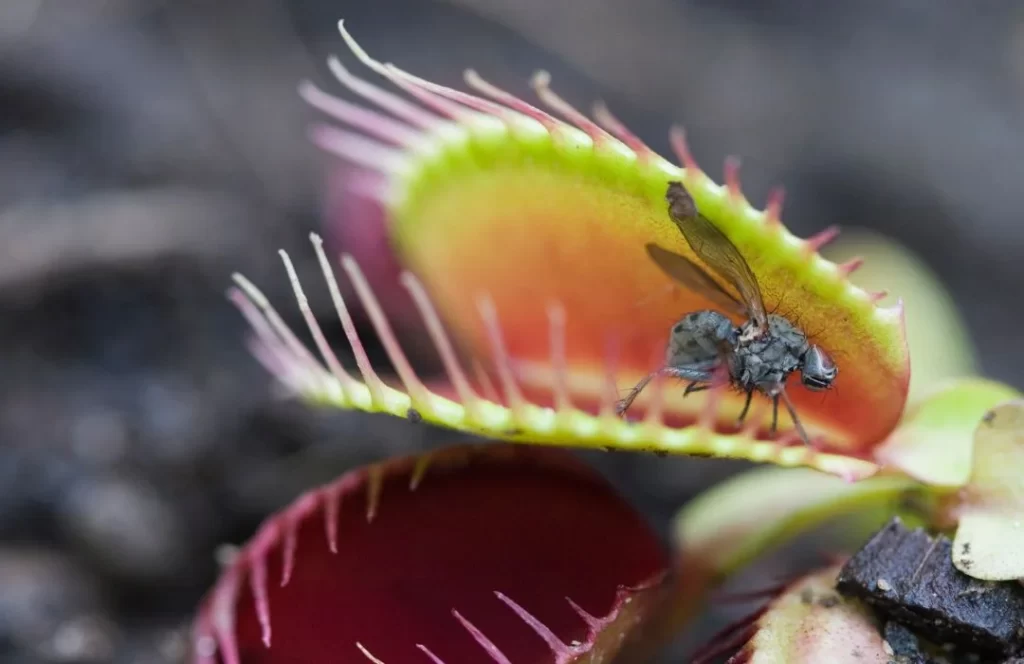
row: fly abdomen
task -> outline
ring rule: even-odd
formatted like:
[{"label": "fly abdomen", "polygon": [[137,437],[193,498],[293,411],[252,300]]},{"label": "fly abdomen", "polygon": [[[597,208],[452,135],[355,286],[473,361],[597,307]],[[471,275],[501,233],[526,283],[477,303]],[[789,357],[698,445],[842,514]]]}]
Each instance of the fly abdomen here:
[{"label": "fly abdomen", "polygon": [[673,326],[666,354],[666,363],[670,366],[691,366],[710,367],[716,365],[724,354],[730,350],[736,341],[738,329],[729,318],[718,312],[711,310],[704,310],[687,314]]}]

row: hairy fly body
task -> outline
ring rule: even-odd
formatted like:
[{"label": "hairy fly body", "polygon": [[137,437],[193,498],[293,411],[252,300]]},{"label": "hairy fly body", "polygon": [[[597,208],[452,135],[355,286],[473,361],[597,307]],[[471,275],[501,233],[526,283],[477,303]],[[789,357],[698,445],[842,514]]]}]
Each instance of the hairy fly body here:
[{"label": "hairy fly body", "polygon": [[[692,197],[680,182],[671,182],[666,195],[669,214],[697,256],[711,271],[735,290],[739,297],[732,295],[701,267],[684,257],[654,244],[645,245],[649,256],[668,276],[713,302],[722,311],[704,310],[687,314],[672,326],[664,367],[642,379],[618,405],[618,412],[622,415],[651,380],[660,375],[688,380],[684,395],[714,387],[723,375],[735,387],[746,393],[746,402],[739,418],[740,423],[746,418],[754,392],[761,392],[773,401],[772,436],[777,430],[779,400],[783,401],[802,440],[809,445],[809,439],[785,390],[785,383],[790,374],[799,370],[804,387],[817,391],[830,388],[838,373],[835,363],[823,349],[810,343],[802,330],[782,315],[767,314],[757,280],[743,256],[731,241],[698,211]],[[738,327],[726,314],[742,316],[748,320]]]}]

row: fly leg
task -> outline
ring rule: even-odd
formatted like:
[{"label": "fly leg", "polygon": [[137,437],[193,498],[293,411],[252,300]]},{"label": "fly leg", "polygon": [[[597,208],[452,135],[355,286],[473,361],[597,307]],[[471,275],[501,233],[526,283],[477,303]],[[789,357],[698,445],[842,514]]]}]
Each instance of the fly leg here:
[{"label": "fly leg", "polygon": [[805,445],[810,446],[811,444],[809,437],[804,429],[795,409],[785,390],[781,390],[780,394],[791,416],[794,425],[797,431]]},{"label": "fly leg", "polygon": [[751,404],[752,398],[753,390],[747,390],[746,395],[746,399],[745,404],[738,418],[737,425],[740,426],[742,425],[748,413]]},{"label": "fly leg", "polygon": [[684,391],[684,397],[691,393],[703,391],[710,389],[713,386],[709,384],[703,384],[699,382],[695,381],[689,383]]},{"label": "fly leg", "polygon": [[664,367],[642,378],[616,406],[616,414],[622,416],[633,402],[652,380],[660,376],[673,377],[691,381],[691,386],[698,383],[710,382],[714,376],[713,371],[683,366],[685,367]]},{"label": "fly leg", "polygon": [[772,395],[773,409],[772,422],[769,435],[773,438],[775,437],[777,430],[778,414],[778,410],[779,394]]},{"label": "fly leg", "polygon": [[616,414],[620,416],[624,415],[626,411],[631,405],[636,398],[653,378],[657,376],[659,372],[655,372],[643,378],[631,389],[627,395],[616,404]]}]

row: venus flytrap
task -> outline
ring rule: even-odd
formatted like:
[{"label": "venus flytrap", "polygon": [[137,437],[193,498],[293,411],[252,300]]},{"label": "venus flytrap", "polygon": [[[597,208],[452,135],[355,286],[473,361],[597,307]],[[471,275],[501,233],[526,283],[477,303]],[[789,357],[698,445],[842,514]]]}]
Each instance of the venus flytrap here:
[{"label": "venus flytrap", "polygon": [[[401,378],[403,388],[392,391],[361,365],[359,383],[340,372],[329,349],[320,348],[325,366],[312,367],[309,358],[279,337],[289,334],[264,325],[258,341],[301,396],[311,400],[402,415],[412,408],[427,421],[491,437],[522,442],[745,458],[788,466],[807,465],[852,479],[878,472],[871,453],[891,432],[903,411],[909,377],[909,359],[902,329],[902,303],[883,309],[873,303],[879,296],[856,287],[847,277],[861,262],[830,263],[817,251],[836,234],[832,228],[804,241],[791,235],[779,220],[781,196],[774,196],[764,211],[753,209],[741,194],[736,161],[727,162],[725,186],[717,185],[692,161],[680,131],[674,129],[671,142],[683,167],[671,164],[631,134],[601,105],[592,122],[557,96],[545,74],[533,79],[545,111],[498,89],[470,71],[465,78],[479,96],[442,87],[370,58],[342,27],[342,34],[359,61],[417,99],[418,105],[356,77],[335,58],[331,67],[345,86],[380,109],[373,112],[304,85],[304,94],[321,110],[362,133],[319,125],[312,134],[322,147],[360,166],[378,185],[370,192],[385,211],[385,232],[407,272],[399,278],[412,295],[449,374],[446,384],[423,386],[411,371],[370,289],[358,292]],[[700,208],[743,252],[760,279],[768,307],[790,314],[842,364],[836,391],[823,400],[796,387],[790,391],[817,442],[815,449],[795,444],[792,429],[768,441],[765,404],[756,404],[745,428],[733,425],[743,403],[734,394],[720,392],[684,400],[679,391],[656,385],[634,405],[642,420],[634,425],[614,417],[613,406],[619,390],[648,371],[672,324],[682,313],[710,306],[699,295],[671,286],[643,252],[646,241],[693,256],[665,213],[664,192],[670,180],[682,180]],[[356,282],[363,277],[354,259],[343,260],[344,272]],[[320,255],[328,282],[336,295],[332,263]],[[345,326],[355,357],[363,355],[360,340]],[[345,305],[335,298],[345,325]]]}]

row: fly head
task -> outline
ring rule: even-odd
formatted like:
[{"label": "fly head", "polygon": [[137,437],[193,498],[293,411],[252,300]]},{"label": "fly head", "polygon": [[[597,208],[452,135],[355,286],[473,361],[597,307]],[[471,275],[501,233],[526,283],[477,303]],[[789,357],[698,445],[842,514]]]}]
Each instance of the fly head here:
[{"label": "fly head", "polygon": [[808,389],[814,391],[823,391],[830,388],[838,373],[838,368],[830,356],[820,347],[820,346],[811,345],[803,357],[801,369],[801,375],[802,384]]}]

